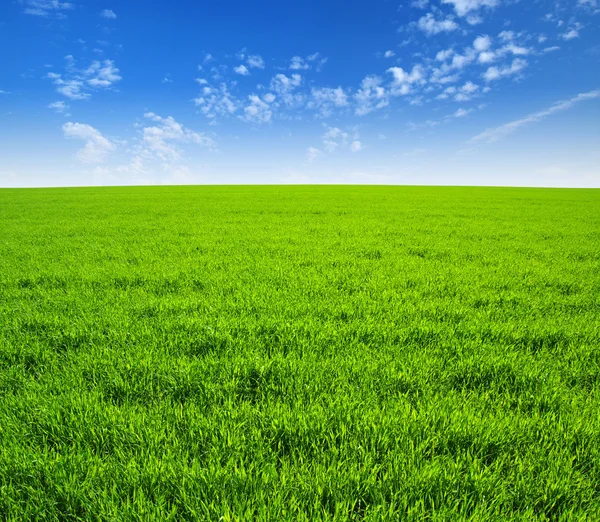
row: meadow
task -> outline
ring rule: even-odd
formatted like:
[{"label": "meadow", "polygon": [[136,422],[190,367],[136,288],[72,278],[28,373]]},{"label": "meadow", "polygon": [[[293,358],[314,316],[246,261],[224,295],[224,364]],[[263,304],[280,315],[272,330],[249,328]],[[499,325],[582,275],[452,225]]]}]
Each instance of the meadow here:
[{"label": "meadow", "polygon": [[600,520],[600,190],[324,186],[282,187],[236,186],[0,190],[0,520],[89,521],[163,520],[376,521],[588,521]]}]

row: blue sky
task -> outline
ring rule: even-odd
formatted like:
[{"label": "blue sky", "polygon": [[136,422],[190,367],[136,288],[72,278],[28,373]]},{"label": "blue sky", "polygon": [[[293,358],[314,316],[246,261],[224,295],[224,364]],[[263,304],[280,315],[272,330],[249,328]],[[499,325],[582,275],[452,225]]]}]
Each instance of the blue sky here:
[{"label": "blue sky", "polygon": [[565,186],[600,187],[600,0],[370,0],[171,2],[159,1],[5,0],[0,7],[1,72],[0,77],[0,187],[196,183],[348,183]]}]

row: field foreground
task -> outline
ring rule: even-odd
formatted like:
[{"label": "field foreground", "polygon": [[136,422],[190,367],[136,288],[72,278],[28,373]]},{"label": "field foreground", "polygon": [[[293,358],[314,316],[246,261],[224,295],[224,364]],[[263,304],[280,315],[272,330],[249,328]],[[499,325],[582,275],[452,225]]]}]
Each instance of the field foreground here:
[{"label": "field foreground", "polygon": [[296,520],[475,520],[600,520],[600,190],[380,187],[164,187],[158,188],[0,190],[0,520]]}]

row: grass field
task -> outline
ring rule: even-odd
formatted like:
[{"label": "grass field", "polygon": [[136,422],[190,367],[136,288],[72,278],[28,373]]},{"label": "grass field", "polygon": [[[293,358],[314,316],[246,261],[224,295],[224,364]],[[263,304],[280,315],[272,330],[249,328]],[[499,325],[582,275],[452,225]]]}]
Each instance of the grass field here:
[{"label": "grass field", "polygon": [[579,521],[600,519],[600,191],[472,188],[347,187],[193,187],[0,190],[0,520],[284,520]]}]

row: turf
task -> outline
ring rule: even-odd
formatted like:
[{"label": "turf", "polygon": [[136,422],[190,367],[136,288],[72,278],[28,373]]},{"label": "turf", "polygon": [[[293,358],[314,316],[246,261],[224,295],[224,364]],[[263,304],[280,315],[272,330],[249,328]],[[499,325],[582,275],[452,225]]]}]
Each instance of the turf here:
[{"label": "turf", "polygon": [[0,520],[244,520],[571,521],[600,519],[600,191],[480,188],[347,187],[191,187],[0,190]]}]

